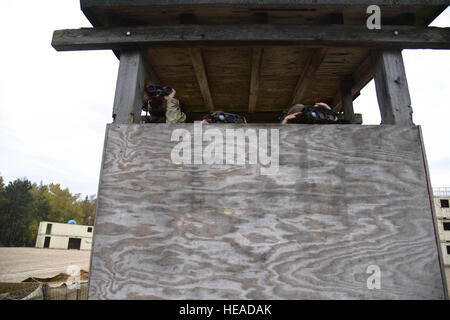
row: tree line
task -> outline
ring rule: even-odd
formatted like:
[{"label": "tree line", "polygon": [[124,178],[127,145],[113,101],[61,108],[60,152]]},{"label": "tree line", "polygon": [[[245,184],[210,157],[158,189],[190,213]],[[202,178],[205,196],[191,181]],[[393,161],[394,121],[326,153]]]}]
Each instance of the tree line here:
[{"label": "tree line", "polygon": [[40,221],[46,221],[66,223],[70,220],[75,220],[77,224],[88,225],[93,225],[95,217],[96,200],[95,196],[86,196],[83,200],[80,194],[71,194],[68,188],[62,189],[60,185],[51,183],[47,185],[32,183],[25,178],[12,181],[5,187],[3,177],[0,176],[0,246],[15,246],[13,247],[29,246],[34,247]]}]

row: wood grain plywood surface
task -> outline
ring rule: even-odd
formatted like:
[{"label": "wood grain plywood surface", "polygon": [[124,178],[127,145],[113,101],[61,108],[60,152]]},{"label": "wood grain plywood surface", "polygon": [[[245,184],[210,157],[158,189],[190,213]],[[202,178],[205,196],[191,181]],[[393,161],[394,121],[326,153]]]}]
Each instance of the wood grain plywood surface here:
[{"label": "wood grain plywood surface", "polygon": [[[193,124],[174,126],[164,124],[112,125],[107,127],[98,201],[90,275],[89,299],[444,299],[445,295],[427,189],[426,176],[418,127],[401,126],[269,125],[219,125],[203,126],[203,130],[214,128],[221,130],[234,128],[279,130],[279,169],[275,175],[261,175],[261,165],[173,164],[170,154],[176,143],[169,140],[174,129],[183,128],[193,133]],[[367,267],[377,265],[381,272],[381,289],[367,289]]]}]

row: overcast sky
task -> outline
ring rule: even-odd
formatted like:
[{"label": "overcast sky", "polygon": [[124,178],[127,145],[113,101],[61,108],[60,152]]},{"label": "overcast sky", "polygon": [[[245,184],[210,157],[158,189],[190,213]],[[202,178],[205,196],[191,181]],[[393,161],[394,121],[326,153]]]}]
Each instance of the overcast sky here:
[{"label": "overcast sky", "polygon": [[[118,60],[111,51],[57,52],[51,47],[52,32],[57,29],[92,27],[81,11],[78,0],[56,0],[34,1],[0,0],[0,27],[2,48],[0,54],[0,174],[6,182],[25,177],[34,182],[59,183],[74,193],[89,195],[97,193],[101,160],[106,123],[110,123],[118,65]],[[414,123],[422,126],[433,187],[450,186],[450,50],[403,50],[414,114]],[[363,113],[364,124],[380,124],[380,118],[373,81],[371,82],[355,102],[355,112]],[[448,9],[431,25],[450,28],[450,9]]]}]

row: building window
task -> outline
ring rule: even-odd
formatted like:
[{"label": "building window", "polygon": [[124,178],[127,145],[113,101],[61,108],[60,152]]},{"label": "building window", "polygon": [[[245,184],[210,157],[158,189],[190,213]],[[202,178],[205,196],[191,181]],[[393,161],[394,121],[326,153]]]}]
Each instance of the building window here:
[{"label": "building window", "polygon": [[[92,232],[92,227],[88,227],[87,230],[87,232]],[[450,226],[450,223],[448,223],[449,224]]]},{"label": "building window", "polygon": [[446,246],[447,252],[447,254],[450,254],[450,246]]},{"label": "building window", "polygon": [[52,226],[52,224],[48,223],[47,226],[46,230],[46,234],[51,234]]},{"label": "building window", "polygon": [[449,200],[447,199],[442,199],[440,200],[441,208],[449,208]]},{"label": "building window", "polygon": [[450,222],[444,222],[443,224],[444,230],[449,231],[450,229]]}]

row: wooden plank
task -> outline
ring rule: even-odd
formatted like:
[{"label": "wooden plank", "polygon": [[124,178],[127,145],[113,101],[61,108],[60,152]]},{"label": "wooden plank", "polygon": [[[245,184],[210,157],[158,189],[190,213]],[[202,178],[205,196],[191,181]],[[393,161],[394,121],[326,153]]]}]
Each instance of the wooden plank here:
[{"label": "wooden plank", "polygon": [[252,48],[252,59],[251,64],[252,68],[251,71],[251,75],[249,95],[249,103],[248,112],[253,113],[255,112],[259,89],[259,82],[262,62],[263,54],[263,48]]},{"label": "wooden plank", "polygon": [[[216,110],[247,112],[249,104],[250,79],[251,73],[252,47],[209,47],[202,49],[202,55],[208,78],[208,83]],[[292,93],[307,60],[310,50],[300,46],[264,47],[256,112],[265,111],[278,111],[287,107],[290,103]],[[186,106],[188,111],[206,112],[209,110],[204,107],[201,93],[190,58],[186,48],[149,48],[146,57],[152,57],[154,68],[164,84],[172,86],[177,90],[177,95]],[[329,49],[325,58],[317,72],[316,81],[309,91],[305,103],[311,103],[319,101],[331,101],[339,85],[340,79],[355,70],[369,51],[364,48],[335,48]]]},{"label": "wooden plank", "polygon": [[[228,5],[232,6],[239,5],[244,6],[253,5],[270,7],[271,6],[287,6],[289,7],[301,5],[339,5],[343,6],[352,5],[366,5],[405,6],[421,5],[426,6],[448,5],[448,0],[297,0],[294,2],[291,0],[272,0],[263,2],[259,0],[197,0],[195,3],[196,6],[213,5]],[[191,6],[193,2],[192,0],[110,0],[106,2],[103,0],[80,0],[81,8],[98,7],[129,6],[169,6],[174,7],[182,5],[187,5]]]},{"label": "wooden plank", "polygon": [[426,181],[425,181],[428,194],[429,208],[433,223],[433,229],[434,229],[436,245],[438,249],[438,257],[439,267],[442,279],[445,292],[444,293],[447,301],[449,297],[448,292],[448,283],[446,274],[445,269],[444,257],[442,256],[443,250],[441,252],[441,243],[447,241],[441,241],[439,230],[437,223],[438,222],[433,202],[435,198],[433,193],[430,175],[426,153],[425,148],[422,130],[421,126],[416,126],[418,127],[420,143],[421,143],[421,152],[423,160],[425,173],[426,177]]},{"label": "wooden plank", "polygon": [[[321,25],[330,24],[330,15],[340,12],[345,18],[345,24],[365,26],[367,18],[366,12],[368,5],[348,5],[344,6],[334,5],[299,5],[292,1],[292,6],[267,6],[262,3],[255,7],[250,6],[205,5],[193,3],[187,6],[127,6],[101,6],[81,9],[94,27],[126,26],[161,25],[172,25],[180,23],[179,15],[188,14],[193,14],[197,24],[244,24],[265,22],[264,14],[267,16],[267,23],[274,24]],[[406,14],[415,17],[415,26],[428,26],[439,14],[445,10],[446,5],[434,6],[413,6],[394,6],[385,5],[380,6],[382,13],[381,22],[383,26],[394,25],[412,24],[414,20],[405,18]],[[254,19],[259,15],[262,19]]]},{"label": "wooden plank", "polygon": [[[232,108],[241,107],[244,112],[248,111],[250,84],[252,52],[252,48],[246,47],[209,47],[202,49],[202,55],[207,72],[209,88],[213,97],[215,110],[222,110]],[[203,108],[203,111],[205,112],[209,109]],[[185,102],[190,106],[188,102]]]},{"label": "wooden plank", "polygon": [[375,82],[378,101],[381,115],[382,124],[413,125],[411,102],[406,75],[401,51],[381,51],[373,54],[374,67],[375,73]]},{"label": "wooden plank", "polygon": [[316,49],[311,51],[310,55],[306,62],[302,72],[299,78],[295,88],[292,94],[291,104],[296,103],[301,103],[307,94],[310,87],[315,81],[315,74],[319,68],[325,57],[328,49],[320,48],[322,49]]},{"label": "wooden plank", "polygon": [[202,111],[206,112],[207,110],[203,105],[203,100],[197,82],[197,80],[190,56],[186,48],[150,48],[146,50],[146,58],[151,59],[154,68],[160,79],[161,84],[173,87],[177,92],[177,96],[181,102],[190,106],[202,106]]},{"label": "wooden plank", "polygon": [[[272,123],[276,124],[280,123],[279,118],[281,114],[281,111],[261,112],[256,112],[252,113],[244,112],[234,112],[240,115],[245,117],[248,123]],[[186,123],[191,123],[195,121],[201,121],[206,113],[204,112],[188,112],[187,115]]]},{"label": "wooden plank", "polygon": [[152,58],[150,54],[147,54],[145,59],[143,59],[144,66],[146,71],[147,82],[148,82],[154,85],[162,85],[160,78],[157,73],[153,66],[155,65],[155,63]]},{"label": "wooden plank", "polygon": [[[353,74],[351,78],[353,79],[353,85],[351,91],[352,96],[354,100],[359,94],[359,93],[373,78],[374,73],[373,68],[373,64],[372,55],[369,53],[367,56],[358,67]],[[340,111],[342,108],[342,100],[341,87],[336,92],[332,103],[334,111]]]},{"label": "wooden plank", "polygon": [[277,47],[264,47],[264,54],[261,69],[261,73],[259,87],[257,111],[272,110],[272,111],[285,109],[290,103],[292,92],[305,65],[310,49],[294,46],[289,46],[283,47],[279,46]]},{"label": "wooden plank", "polygon": [[352,94],[354,95],[358,92],[372,79],[374,74],[372,58],[370,53],[359,66],[355,72],[353,74],[352,79],[354,80],[354,84]]},{"label": "wooden plank", "polygon": [[200,48],[189,48],[189,52],[195,72],[198,84],[199,85],[204,102],[206,108],[210,111],[214,111],[214,103],[210,91],[206,72],[203,60],[202,53]]},{"label": "wooden plank", "polygon": [[[446,299],[439,264],[439,259],[426,185],[426,176],[417,127],[404,126],[314,125],[215,125],[203,126],[202,130],[217,129],[224,135],[226,129],[279,129],[279,169],[276,175],[260,176],[260,165],[209,165],[205,164],[185,165],[172,163],[170,154],[177,143],[170,141],[174,127],[166,124],[132,125],[113,125],[109,125],[99,186],[98,202],[89,283],[89,299],[409,299]],[[367,289],[367,267],[376,264],[381,270],[381,289]],[[185,129],[193,136],[193,124],[181,124],[175,129]]]},{"label": "wooden plank", "polygon": [[[145,64],[145,69],[148,70],[147,74],[148,78],[148,82],[155,85],[161,85],[161,81],[154,68],[152,64]],[[144,62],[146,61],[148,60],[144,60]]]},{"label": "wooden plank", "polygon": [[135,123],[140,123],[141,110],[145,81],[145,73],[142,56],[139,51],[122,51],[120,57],[120,61],[113,108],[113,121],[120,124]]},{"label": "wooden plank", "polygon": [[82,50],[121,49],[139,46],[187,46],[200,45],[204,46],[213,45],[296,45],[328,47],[332,46],[343,47],[348,46],[394,48],[417,48],[450,49],[450,28],[438,28],[434,27],[420,28],[405,26],[385,26],[380,30],[369,30],[365,27],[349,25],[317,26],[289,25],[272,25],[259,24],[255,25],[184,25],[133,27],[92,28],[57,30],[53,33],[52,46],[59,51]]},{"label": "wooden plank", "polygon": [[342,102],[344,113],[344,119],[348,121],[350,121],[350,123],[354,123],[354,119],[353,98],[352,92],[353,84],[353,80],[351,79],[348,79],[341,81],[341,87],[340,85],[341,91]]},{"label": "wooden plank", "polygon": [[302,85],[306,82],[308,75],[308,71],[312,63],[312,59],[316,51],[312,50],[310,50],[310,52],[305,62],[304,66],[295,86],[295,87],[291,95],[290,102],[288,103],[292,104],[296,102],[293,101],[300,101],[296,98],[300,95],[300,90],[302,89],[304,85]]}]

